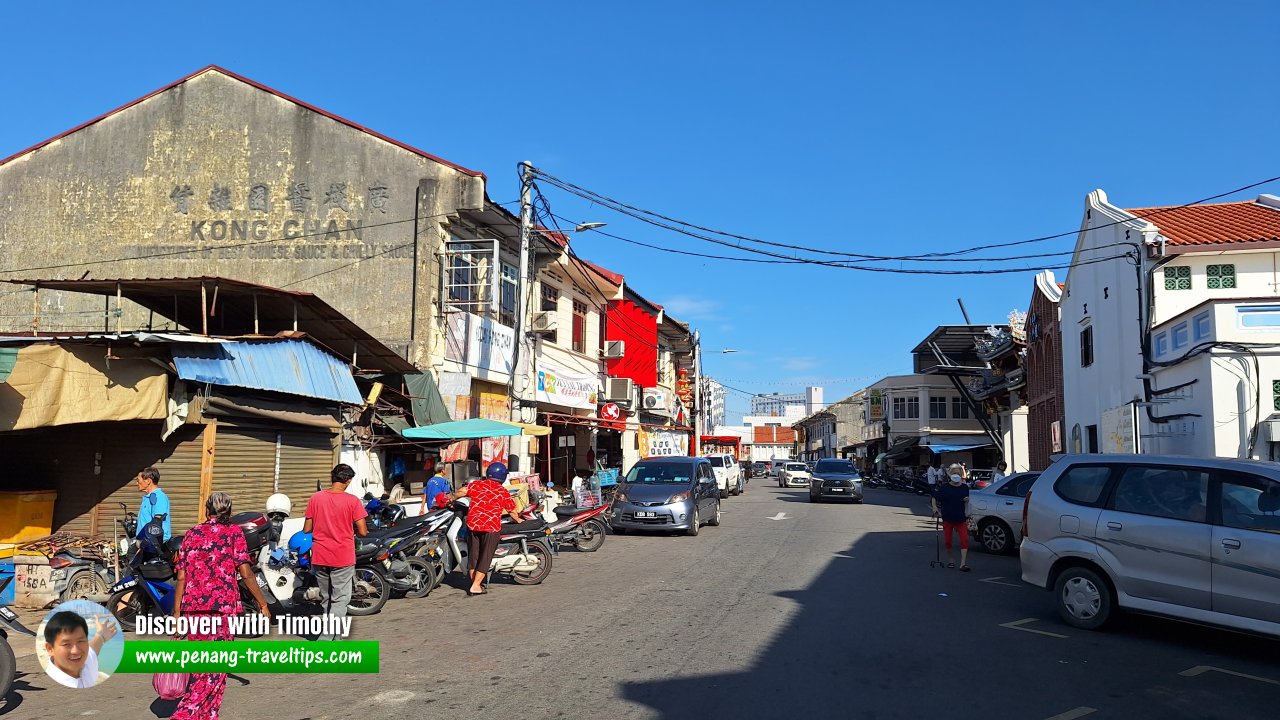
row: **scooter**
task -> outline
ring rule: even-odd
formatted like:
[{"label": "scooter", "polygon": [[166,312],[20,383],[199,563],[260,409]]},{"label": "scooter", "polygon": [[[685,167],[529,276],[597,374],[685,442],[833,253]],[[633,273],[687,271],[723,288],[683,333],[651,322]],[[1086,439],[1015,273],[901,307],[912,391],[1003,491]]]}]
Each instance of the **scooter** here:
[{"label": "scooter", "polygon": [[83,556],[72,550],[63,548],[50,557],[51,580],[55,588],[61,587],[60,601],[64,602],[81,599],[100,602],[106,598],[109,589],[116,581],[115,575],[107,565],[100,561]]},{"label": "scooter", "polygon": [[[550,527],[552,548],[558,553],[560,543],[573,545],[581,552],[593,552],[602,547],[606,539],[607,526],[603,518],[612,508],[612,500],[590,508],[579,508],[568,505],[556,507],[553,511],[558,520]],[[536,504],[541,505],[543,498],[535,495]]]},{"label": "scooter", "polygon": [[[550,574],[554,550],[550,539],[550,527],[541,517],[517,524],[503,524],[498,548],[487,573],[486,582],[496,574],[505,575],[517,584],[528,585],[539,584]],[[443,530],[443,539],[440,546],[445,573],[454,569],[463,570],[468,566],[468,556],[465,548],[459,541],[458,537],[464,525],[471,499],[463,496],[445,506],[452,516]]]},{"label": "scooter", "polygon": [[[126,517],[119,521],[126,534],[120,541],[120,551],[127,561],[121,572],[121,579],[111,587],[106,606],[125,632],[135,631],[138,616],[172,615],[176,585],[176,556],[183,536],[174,536],[168,541],[160,540],[159,524],[152,526],[157,532],[145,532],[141,538],[135,536],[137,525],[136,514],[126,511]],[[264,514],[248,512],[230,517],[230,523],[239,526],[245,535],[250,555],[259,550],[265,542],[269,523]],[[244,613],[253,612],[254,602],[246,587],[240,581],[239,592]],[[162,521],[165,515],[156,515]]]},{"label": "scooter", "polygon": [[[14,612],[4,605],[0,605],[0,637],[3,641],[0,645],[0,699],[4,698],[11,689],[16,677],[16,658],[9,641],[10,634],[34,637],[35,633],[23,626]],[[15,572],[11,565],[0,570],[0,594],[14,581]]]}]

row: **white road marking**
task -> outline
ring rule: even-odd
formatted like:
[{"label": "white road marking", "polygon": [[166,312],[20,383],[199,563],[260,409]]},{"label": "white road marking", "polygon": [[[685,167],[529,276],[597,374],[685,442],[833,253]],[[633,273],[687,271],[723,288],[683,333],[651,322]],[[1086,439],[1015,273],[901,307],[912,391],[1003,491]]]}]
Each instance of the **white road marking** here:
[{"label": "white road marking", "polygon": [[389,690],[369,698],[369,701],[375,704],[399,704],[407,702],[417,696],[414,692],[403,690]]},{"label": "white road marking", "polygon": [[1183,671],[1178,674],[1185,677],[1194,677],[1212,671],[1274,685],[1280,685],[1280,681],[1229,670],[1212,666],[1197,666]]},{"label": "white road marking", "polygon": [[1037,618],[1026,618],[1021,620],[1000,624],[1001,627],[1062,639],[1066,639],[1070,636],[1045,631],[1037,630],[1023,626],[1028,623],[1035,622]]},{"label": "white road marking", "polygon": [[766,518],[768,519],[773,520],[780,520],[789,519],[785,512],[780,512],[775,516]]},{"label": "white road marking", "polygon": [[1082,706],[1046,719],[1048,720],[1074,720],[1089,714],[1096,712],[1096,709],[1084,706]]},{"label": "white road marking", "polygon": [[1018,584],[1000,581],[1004,579],[1003,576],[995,576],[982,579],[979,581],[996,585],[1002,585],[1012,587],[1023,587],[1023,584]]}]

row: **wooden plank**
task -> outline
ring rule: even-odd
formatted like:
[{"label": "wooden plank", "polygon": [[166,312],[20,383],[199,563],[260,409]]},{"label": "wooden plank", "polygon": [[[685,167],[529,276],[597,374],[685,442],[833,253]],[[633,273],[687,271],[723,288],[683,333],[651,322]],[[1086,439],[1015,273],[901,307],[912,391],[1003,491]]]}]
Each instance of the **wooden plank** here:
[{"label": "wooden plank", "polygon": [[216,433],[217,425],[215,420],[204,427],[200,479],[200,492],[198,506],[198,522],[206,521],[205,504],[212,491],[212,487],[216,444]]}]

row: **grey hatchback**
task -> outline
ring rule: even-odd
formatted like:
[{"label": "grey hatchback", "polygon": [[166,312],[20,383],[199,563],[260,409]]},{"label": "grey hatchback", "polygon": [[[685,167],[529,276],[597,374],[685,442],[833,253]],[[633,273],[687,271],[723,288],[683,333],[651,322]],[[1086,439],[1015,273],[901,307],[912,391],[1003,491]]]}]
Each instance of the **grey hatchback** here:
[{"label": "grey hatchback", "polygon": [[1118,608],[1280,637],[1280,465],[1271,462],[1171,456],[1090,454],[1064,456],[1042,474],[1026,497],[1020,555],[1023,581],[1052,590],[1060,617],[1074,626],[1091,630],[1105,624]]},{"label": "grey hatchback", "polygon": [[615,496],[610,524],[614,532],[620,534],[633,529],[682,530],[689,535],[697,535],[703,523],[714,526],[720,525],[720,494],[712,466],[706,458],[682,456],[644,458],[634,465],[620,483]]}]

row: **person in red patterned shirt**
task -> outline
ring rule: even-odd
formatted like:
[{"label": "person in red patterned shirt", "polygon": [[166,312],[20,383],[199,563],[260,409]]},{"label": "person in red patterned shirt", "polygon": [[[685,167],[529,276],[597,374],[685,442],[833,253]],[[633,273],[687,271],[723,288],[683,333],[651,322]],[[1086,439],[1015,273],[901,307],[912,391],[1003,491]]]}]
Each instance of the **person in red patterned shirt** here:
[{"label": "person in red patterned shirt", "polygon": [[466,486],[447,495],[450,501],[465,496],[470,497],[471,501],[466,520],[468,535],[468,561],[471,586],[467,591],[468,596],[485,594],[484,582],[501,536],[502,517],[505,512],[516,522],[520,522],[515,504],[508,491],[502,484],[508,475],[507,467],[502,462],[493,462],[487,469],[485,478],[474,480]]}]

